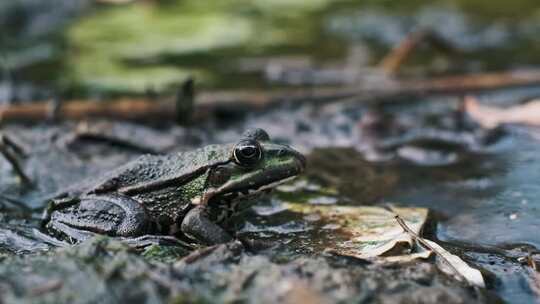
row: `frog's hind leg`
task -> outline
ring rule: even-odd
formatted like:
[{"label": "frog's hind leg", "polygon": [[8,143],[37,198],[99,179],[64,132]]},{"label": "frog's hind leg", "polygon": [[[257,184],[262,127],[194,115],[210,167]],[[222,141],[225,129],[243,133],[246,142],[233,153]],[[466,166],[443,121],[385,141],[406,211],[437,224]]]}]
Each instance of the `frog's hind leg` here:
[{"label": "frog's hind leg", "polygon": [[150,221],[145,209],[140,203],[129,197],[116,194],[115,195],[99,196],[85,196],[75,199],[68,198],[54,201],[50,204],[45,213],[43,228],[55,235],[60,235],[70,240],[74,243],[82,241],[99,234],[116,237],[131,238],[141,236],[148,232],[150,225]]},{"label": "frog's hind leg", "polygon": [[[144,207],[137,201],[124,195],[116,194],[104,196],[91,195],[78,198],[65,198],[52,201],[45,212],[43,229],[59,238],[59,243],[52,240],[47,241],[53,244],[63,246],[64,240],[71,244],[75,244],[99,235],[105,235],[116,237],[131,247],[142,248],[152,245],[172,245],[192,249],[191,245],[172,236],[160,235],[151,235],[151,222]],[[46,239],[46,235],[42,235],[42,239]]]}]

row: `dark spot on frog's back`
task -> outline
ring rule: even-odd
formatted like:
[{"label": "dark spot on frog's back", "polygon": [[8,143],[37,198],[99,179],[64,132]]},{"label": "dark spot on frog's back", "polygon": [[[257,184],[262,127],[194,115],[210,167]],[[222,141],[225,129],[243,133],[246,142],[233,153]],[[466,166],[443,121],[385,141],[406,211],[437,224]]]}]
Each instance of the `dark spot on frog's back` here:
[{"label": "dark spot on frog's back", "polygon": [[217,152],[215,151],[209,151],[208,155],[207,153],[208,157],[207,159],[210,160],[215,159],[217,156]]}]

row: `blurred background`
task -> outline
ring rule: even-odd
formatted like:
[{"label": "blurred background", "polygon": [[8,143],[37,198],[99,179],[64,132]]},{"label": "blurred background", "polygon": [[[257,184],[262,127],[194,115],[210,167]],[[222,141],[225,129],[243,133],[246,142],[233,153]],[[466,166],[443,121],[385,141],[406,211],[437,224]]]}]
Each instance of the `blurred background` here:
[{"label": "blurred background", "polygon": [[[505,301],[526,303],[538,300],[540,287],[532,288],[529,270],[517,258],[540,253],[540,210],[538,206],[540,171],[540,3],[536,0],[361,0],[0,0],[0,130],[19,139],[29,149],[7,161],[0,156],[0,220],[0,243],[0,252],[19,252],[11,232],[19,225],[27,232],[37,225],[43,198],[89,176],[103,174],[143,153],[158,154],[186,150],[208,144],[236,141],[247,127],[263,127],[275,141],[290,144],[307,156],[309,165],[304,177],[261,202],[247,218],[248,225],[241,233],[284,244],[274,258],[316,256],[333,236],[333,231],[318,220],[289,212],[283,206],[290,201],[312,205],[349,206],[381,205],[390,202],[403,206],[429,208],[435,221],[429,235],[487,273],[489,288]],[[24,246],[44,247],[25,240]],[[400,296],[407,296],[409,289],[401,289]],[[356,290],[346,293],[355,300]],[[22,169],[16,170],[16,157]]]},{"label": "blurred background", "polygon": [[537,2],[532,0],[500,1],[469,0],[411,1],[370,1],[324,0],[304,1],[266,0],[248,1],[100,0],[17,0],[0,2],[0,101],[12,102],[42,99],[57,95],[77,97],[86,96],[99,97],[123,94],[144,94],[148,92],[163,92],[173,89],[189,75],[193,75],[202,88],[251,88],[310,82],[301,75],[282,75],[283,68],[358,68],[377,64],[388,51],[413,31],[428,29],[444,42],[416,51],[400,70],[403,75],[418,76],[485,71],[501,69],[530,67],[538,64],[540,13]]}]

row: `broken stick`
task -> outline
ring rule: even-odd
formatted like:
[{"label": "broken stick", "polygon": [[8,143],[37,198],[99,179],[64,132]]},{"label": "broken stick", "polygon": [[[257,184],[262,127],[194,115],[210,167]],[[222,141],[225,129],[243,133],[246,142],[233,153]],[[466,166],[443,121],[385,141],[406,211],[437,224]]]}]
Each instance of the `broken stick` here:
[{"label": "broken stick", "polygon": [[[311,88],[293,88],[271,91],[256,90],[252,91],[225,91],[203,92],[196,95],[193,112],[192,121],[203,119],[224,110],[242,112],[249,110],[258,110],[285,102],[333,102],[352,98],[356,101],[367,101],[371,102],[392,101],[405,97],[432,95],[461,95],[465,93],[514,87],[540,85],[540,69],[531,71],[488,73],[441,77],[429,79],[407,80],[391,80],[374,86],[364,87],[360,84],[353,86],[323,87]],[[175,105],[174,98],[164,98],[159,100],[138,98],[123,98],[118,100],[105,101],[75,100],[63,103],[57,110],[58,119],[77,120],[92,118],[110,118],[124,120],[176,121],[178,111]],[[6,123],[13,122],[27,122],[46,121],[50,116],[50,102],[39,102],[17,105],[9,105],[0,107],[0,122]]]}]

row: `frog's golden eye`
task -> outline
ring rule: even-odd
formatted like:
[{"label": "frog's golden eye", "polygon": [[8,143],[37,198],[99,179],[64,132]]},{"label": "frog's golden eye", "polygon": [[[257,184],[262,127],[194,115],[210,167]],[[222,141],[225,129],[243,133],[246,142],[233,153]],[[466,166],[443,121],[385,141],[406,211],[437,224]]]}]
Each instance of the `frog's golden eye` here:
[{"label": "frog's golden eye", "polygon": [[259,143],[254,140],[248,139],[240,141],[235,147],[233,154],[236,163],[241,166],[250,167],[256,165],[262,157],[262,149]]}]

